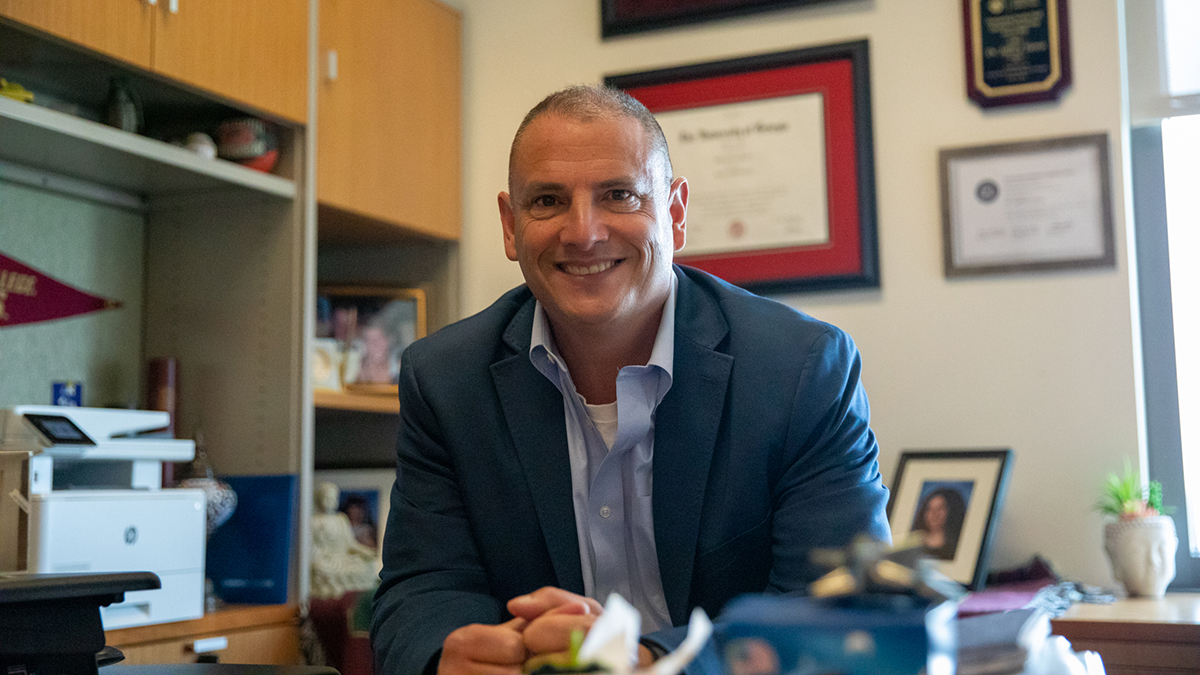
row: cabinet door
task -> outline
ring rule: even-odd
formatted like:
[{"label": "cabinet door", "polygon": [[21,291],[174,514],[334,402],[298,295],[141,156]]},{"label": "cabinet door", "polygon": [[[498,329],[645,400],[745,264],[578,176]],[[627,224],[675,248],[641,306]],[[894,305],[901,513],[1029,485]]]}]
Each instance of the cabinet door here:
[{"label": "cabinet door", "polygon": [[151,61],[152,33],[156,9],[145,0],[0,0],[0,15],[138,66],[149,69]]},{"label": "cabinet door", "polygon": [[307,103],[308,1],[303,0],[159,0],[159,6],[166,5],[157,15],[152,68],[161,74],[297,122],[306,122]]},{"label": "cabinet door", "polygon": [[[460,141],[461,75],[460,18],[456,12],[433,0],[322,0],[320,22],[319,126],[317,160],[317,198],[320,203],[444,239],[457,239],[460,231]],[[330,51],[336,52],[336,78],[330,74]]]}]

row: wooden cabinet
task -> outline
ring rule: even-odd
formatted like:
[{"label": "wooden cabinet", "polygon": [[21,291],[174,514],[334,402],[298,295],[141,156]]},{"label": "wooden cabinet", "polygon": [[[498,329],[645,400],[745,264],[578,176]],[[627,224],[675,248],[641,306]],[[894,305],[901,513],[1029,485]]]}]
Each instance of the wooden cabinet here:
[{"label": "wooden cabinet", "polygon": [[0,15],[107,55],[146,69],[151,68],[152,32],[158,9],[143,0],[0,0]]},{"label": "wooden cabinet", "polygon": [[235,102],[240,102],[286,120],[305,123],[307,115],[307,66],[309,14],[307,0],[157,0],[153,5],[147,0],[0,0],[1,16]]},{"label": "wooden cabinet", "polygon": [[156,13],[153,68],[158,73],[232,99],[245,102],[294,121],[305,122],[307,101],[308,0],[159,0],[159,5],[178,2],[178,12],[162,11]]},{"label": "wooden cabinet", "polygon": [[1052,621],[1053,633],[1067,638],[1075,651],[1094,651],[1100,654],[1108,675],[1179,675],[1200,673],[1200,593],[1172,593],[1159,600],[1143,598],[1125,599],[1109,605],[1077,604],[1061,617]]},{"label": "wooden cabinet", "polygon": [[434,0],[322,0],[320,18],[320,55],[321,73],[318,98],[317,198],[322,207],[397,226],[414,233],[454,241],[460,234],[460,121],[461,95],[460,18],[456,12]]},{"label": "wooden cabinet", "polygon": [[170,664],[195,662],[202,653],[214,657],[221,663],[263,665],[302,665],[296,608],[293,604],[267,606],[230,606],[196,620],[106,631],[106,644],[120,649],[125,656],[122,665]]}]

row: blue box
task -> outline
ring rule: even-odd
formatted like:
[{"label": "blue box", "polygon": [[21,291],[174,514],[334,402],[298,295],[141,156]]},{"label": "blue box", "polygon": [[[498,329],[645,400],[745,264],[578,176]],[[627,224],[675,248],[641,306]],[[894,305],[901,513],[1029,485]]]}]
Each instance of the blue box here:
[{"label": "blue box", "polygon": [[237,506],[229,520],[217,528],[208,542],[206,557],[206,576],[213,581],[215,594],[227,603],[278,604],[287,603],[293,539],[297,476],[293,475],[222,477],[237,494]]},{"label": "blue box", "polygon": [[71,381],[57,381],[52,383],[52,405],[60,406],[77,407],[82,406],[82,383]]},{"label": "blue box", "polygon": [[726,675],[777,675],[783,673],[837,673],[847,675],[949,675],[954,672],[956,641],[954,620],[957,612],[957,602],[946,602],[930,607],[903,596],[870,598],[858,606],[837,605],[804,597],[762,596],[743,596],[732,601],[722,615],[716,639]]}]

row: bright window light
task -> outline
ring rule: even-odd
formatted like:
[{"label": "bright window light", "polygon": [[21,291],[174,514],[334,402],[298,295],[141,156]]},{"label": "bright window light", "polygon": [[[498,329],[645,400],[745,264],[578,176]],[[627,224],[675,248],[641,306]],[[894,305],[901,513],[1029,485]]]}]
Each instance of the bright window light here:
[{"label": "bright window light", "polygon": [[1162,13],[1167,71],[1167,87],[1169,96],[1186,96],[1200,93],[1200,39],[1196,39],[1200,32],[1200,3],[1196,0],[1162,0]]},{"label": "bright window light", "polygon": [[1200,114],[1163,120],[1162,131],[1172,303],[1185,490],[1191,550],[1192,556],[1200,556],[1200,188]]}]

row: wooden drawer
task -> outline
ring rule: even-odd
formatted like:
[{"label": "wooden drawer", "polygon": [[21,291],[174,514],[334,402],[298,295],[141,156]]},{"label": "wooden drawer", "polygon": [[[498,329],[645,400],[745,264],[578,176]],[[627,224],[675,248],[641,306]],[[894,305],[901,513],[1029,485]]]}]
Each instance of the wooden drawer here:
[{"label": "wooden drawer", "polygon": [[302,663],[295,605],[274,606],[231,606],[197,620],[117,630],[106,632],[106,644],[121,649],[126,658],[123,664],[135,665],[196,662],[198,649],[205,654],[215,656],[220,663],[276,665],[298,665]]}]

